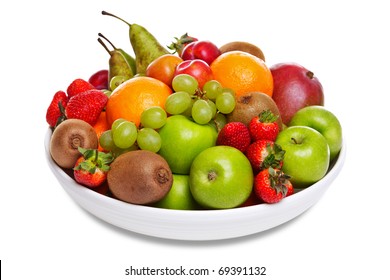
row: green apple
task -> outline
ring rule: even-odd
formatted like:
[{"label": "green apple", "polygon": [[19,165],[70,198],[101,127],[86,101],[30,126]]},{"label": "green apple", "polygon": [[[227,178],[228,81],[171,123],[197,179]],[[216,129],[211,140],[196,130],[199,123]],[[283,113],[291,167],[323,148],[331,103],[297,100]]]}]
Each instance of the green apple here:
[{"label": "green apple", "polygon": [[153,205],[153,206],[161,208],[181,210],[190,210],[199,209],[199,205],[196,202],[192,196],[189,185],[189,175],[185,175],[173,174],[173,184],[170,190],[166,196],[162,199]]},{"label": "green apple", "polygon": [[193,161],[190,172],[190,190],[195,200],[201,205],[207,208],[218,209],[224,209],[237,207],[246,201],[250,195],[252,190],[254,177],[251,165],[249,161],[243,153],[237,149],[229,146],[214,146],[202,151]]},{"label": "green apple", "polygon": [[326,109],[322,106],[309,106],[299,110],[293,117],[289,125],[290,126],[307,126],[312,128],[318,131],[324,136],[328,143],[330,151],[330,160],[332,161],[339,153],[342,146],[342,128],[340,123],[337,117],[333,113]]},{"label": "green apple", "polygon": [[194,122],[182,115],[175,115],[167,118],[166,124],[158,131],[161,137],[161,147],[158,153],[165,158],[174,174],[189,174],[190,168],[193,160],[200,152],[210,147],[215,145],[217,136],[217,130],[210,125],[201,125]]},{"label": "green apple", "polygon": [[324,136],[320,133],[312,128],[304,126],[292,126],[285,129],[279,133],[275,142],[282,147],[285,152],[283,163],[282,170],[292,178],[290,180],[295,188],[304,188],[320,180],[326,173],[329,167],[330,157],[329,146]]}]

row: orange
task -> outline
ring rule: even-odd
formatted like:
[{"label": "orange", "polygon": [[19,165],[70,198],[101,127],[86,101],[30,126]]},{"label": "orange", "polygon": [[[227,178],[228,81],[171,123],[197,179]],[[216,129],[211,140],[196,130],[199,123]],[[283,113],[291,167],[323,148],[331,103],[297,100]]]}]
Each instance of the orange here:
[{"label": "orange", "polygon": [[112,93],[107,103],[106,108],[107,120],[110,126],[116,119],[121,118],[134,122],[138,128],[140,121],[140,117],[143,111],[148,108],[154,106],[159,106],[164,108],[165,102],[167,98],[172,92],[171,88],[161,81],[154,78],[144,76],[140,76],[129,79],[116,88]]},{"label": "orange", "polygon": [[215,79],[220,82],[223,87],[233,89],[238,97],[250,92],[259,91],[271,96],[273,92],[273,82],[272,73],[263,60],[251,54],[241,51],[231,51],[222,54],[214,60],[210,66],[212,70]]},{"label": "orange", "polygon": [[[108,124],[105,111],[102,111],[99,116],[97,121],[93,127],[99,139],[102,133],[111,128],[112,127]],[[98,150],[100,151],[104,151],[104,150],[99,143]]]}]

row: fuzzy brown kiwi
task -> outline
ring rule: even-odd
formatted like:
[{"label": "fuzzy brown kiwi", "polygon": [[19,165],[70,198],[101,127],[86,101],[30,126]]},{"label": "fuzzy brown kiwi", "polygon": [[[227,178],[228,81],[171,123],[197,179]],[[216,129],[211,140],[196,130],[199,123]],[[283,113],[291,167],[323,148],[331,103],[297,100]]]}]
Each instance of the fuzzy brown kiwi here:
[{"label": "fuzzy brown kiwi", "polygon": [[272,98],[268,95],[264,93],[260,92],[251,92],[237,98],[235,109],[231,113],[227,115],[227,122],[233,122],[237,121],[249,125],[250,120],[254,117],[259,115],[263,111],[269,109],[275,116],[279,116],[277,121],[280,131],[283,129],[283,124],[281,119],[279,110],[276,104]]},{"label": "fuzzy brown kiwi", "polygon": [[258,47],[257,46],[247,42],[241,41],[235,41],[227,43],[219,48],[222,54],[223,53],[231,51],[241,51],[246,52],[258,57],[264,61],[265,61],[265,57],[263,51]]},{"label": "fuzzy brown kiwi", "polygon": [[137,150],[125,153],[116,158],[110,167],[107,177],[108,186],[113,195],[118,199],[129,203],[143,205],[150,204],[159,201],[168,193],[172,186],[173,182],[173,174],[168,164],[164,158],[158,154],[145,150]]},{"label": "fuzzy brown kiwi", "polygon": [[85,121],[77,119],[67,119],[57,126],[53,132],[50,142],[50,153],[53,159],[60,167],[65,168],[73,168],[77,160],[81,155],[77,148],[80,146],[87,149],[96,149],[98,146],[98,138],[96,133],[93,127]]}]

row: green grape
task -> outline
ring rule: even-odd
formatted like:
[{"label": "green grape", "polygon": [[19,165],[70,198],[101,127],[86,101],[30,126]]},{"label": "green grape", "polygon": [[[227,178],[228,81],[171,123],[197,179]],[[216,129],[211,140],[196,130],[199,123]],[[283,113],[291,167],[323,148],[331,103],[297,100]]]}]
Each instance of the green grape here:
[{"label": "green grape", "polygon": [[107,130],[102,133],[99,138],[99,143],[102,148],[107,151],[111,151],[115,149],[116,147],[114,141],[113,142],[112,132],[111,130]]},{"label": "green grape", "polygon": [[208,99],[215,100],[218,95],[222,92],[222,87],[220,83],[218,81],[214,80],[210,80],[205,83],[203,87],[203,91]]},{"label": "green grape", "polygon": [[217,110],[215,103],[211,100],[207,100],[208,105],[209,105],[212,110],[212,117],[213,119],[216,114]]},{"label": "green grape", "polygon": [[198,83],[196,79],[192,76],[187,74],[179,74],[174,77],[172,81],[172,87],[175,92],[184,91],[191,95],[195,94],[195,93],[198,88]]},{"label": "green grape", "polygon": [[133,151],[138,149],[138,146],[135,144],[131,146],[130,147],[125,149],[121,149],[115,146],[115,148],[111,151],[110,151],[114,156],[115,158],[122,154],[127,153],[125,152]]},{"label": "green grape", "polygon": [[225,92],[230,93],[234,98],[235,96],[235,91],[233,89],[229,88],[222,88],[221,92],[224,93]]},{"label": "green grape", "polygon": [[192,108],[195,101],[195,99],[191,98],[191,102],[187,109],[182,113],[180,114],[185,116],[187,117],[191,117],[192,115]]},{"label": "green grape", "polygon": [[232,112],[234,110],[236,103],[235,97],[229,92],[222,92],[221,94],[217,96],[216,101],[215,103],[218,110],[219,111],[224,114],[228,114]]},{"label": "green grape", "polygon": [[106,89],[104,89],[102,90],[105,95],[109,98],[111,96],[112,92],[113,91]]},{"label": "green grape", "polygon": [[170,114],[175,115],[180,114],[187,110],[187,109],[191,104],[191,97],[187,92],[183,91],[178,91],[168,96],[165,103],[165,110]]},{"label": "green grape", "polygon": [[113,91],[121,84],[127,80],[128,78],[124,76],[115,76],[111,78],[109,85],[110,90]]},{"label": "green grape", "polygon": [[158,106],[152,106],[143,111],[141,115],[140,121],[143,127],[147,127],[149,128],[156,129],[160,128],[165,125],[167,119],[167,115],[165,110]]},{"label": "green grape", "polygon": [[214,124],[217,130],[218,131],[219,131],[227,124],[227,120],[225,115],[221,113],[218,112],[215,116],[213,120],[213,126]]},{"label": "green grape", "polygon": [[132,146],[135,142],[137,138],[137,129],[136,125],[132,122],[128,121],[122,121],[113,131],[113,138],[114,142],[117,147],[122,149],[126,149]]},{"label": "green grape", "polygon": [[158,132],[151,128],[142,128],[138,133],[137,139],[137,143],[140,149],[144,150],[148,150],[156,153],[160,150],[161,146],[161,138]]},{"label": "green grape", "polygon": [[117,119],[112,123],[111,128],[112,132],[116,131],[115,130],[118,126],[120,124],[125,121],[127,121],[127,120],[123,118],[118,118],[120,119]]},{"label": "green grape", "polygon": [[205,124],[209,122],[212,118],[213,113],[212,109],[206,100],[200,99],[199,99],[194,102],[192,109],[192,117],[196,123],[201,124]]}]

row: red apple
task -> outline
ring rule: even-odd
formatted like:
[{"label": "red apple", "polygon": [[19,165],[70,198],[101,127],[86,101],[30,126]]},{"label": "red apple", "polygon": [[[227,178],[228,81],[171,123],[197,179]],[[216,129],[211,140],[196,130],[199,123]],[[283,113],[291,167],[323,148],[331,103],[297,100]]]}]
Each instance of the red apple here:
[{"label": "red apple", "polygon": [[284,124],[288,125],[291,119],[296,112],[302,108],[313,105],[324,105],[324,97],[323,88],[318,78],[314,76],[313,72],[298,64],[294,63],[279,63],[270,67],[271,72],[274,80],[274,88],[272,97],[277,105],[281,115],[281,118]]},{"label": "red apple", "polygon": [[211,69],[208,64],[204,61],[199,59],[196,59],[192,60],[187,60],[180,63],[176,68],[174,76],[178,75],[179,74],[188,74],[194,77],[198,82],[198,86],[202,89],[204,84],[208,81],[213,79],[213,74]]},{"label": "red apple", "polygon": [[91,76],[88,81],[97,89],[108,89],[108,81],[109,71],[104,69],[105,70],[100,70],[93,74]]},{"label": "red apple", "polygon": [[197,41],[190,43],[184,47],[182,51],[181,56],[183,60],[188,60],[199,59],[203,60],[208,64],[210,65],[221,53],[221,52],[217,46],[213,43],[209,41]]}]

